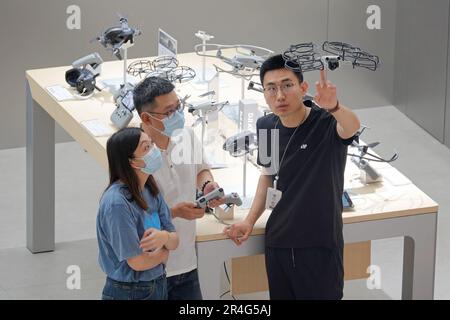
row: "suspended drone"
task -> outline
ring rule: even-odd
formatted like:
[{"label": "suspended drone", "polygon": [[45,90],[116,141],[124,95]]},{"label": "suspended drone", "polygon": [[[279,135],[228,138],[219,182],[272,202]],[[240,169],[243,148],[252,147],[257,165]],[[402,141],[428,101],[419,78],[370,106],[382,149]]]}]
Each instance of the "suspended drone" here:
[{"label": "suspended drone", "polygon": [[307,72],[317,70],[322,70],[327,69],[332,71],[336,69],[342,64],[351,64],[353,68],[358,67],[365,68],[374,72],[378,67],[380,62],[379,57],[362,50],[359,48],[343,42],[333,42],[325,41],[322,45],[322,51],[333,54],[331,55],[320,55],[315,44],[311,42],[307,43],[302,43],[295,45],[291,45],[287,50],[283,52],[283,59],[284,57],[286,67],[298,72]]},{"label": "suspended drone", "polygon": [[152,60],[139,60],[132,63],[130,65],[128,68],[128,74],[138,77],[142,79],[153,76],[165,78],[166,79],[173,83],[175,82],[182,83],[187,82],[195,78],[196,73],[192,68],[185,66],[179,66],[179,62],[175,57],[167,56],[162,56]]},{"label": "suspended drone", "polygon": [[[251,76],[257,75],[256,71],[259,70],[262,64],[274,51],[265,48],[249,45],[231,45],[209,44],[199,44],[195,46],[195,52],[200,56],[218,58],[232,67],[231,69],[226,70],[216,65],[214,65],[217,71],[231,74],[237,77],[241,77],[250,80]],[[223,49],[234,49],[235,54],[231,57],[224,55]],[[214,50],[217,52],[214,54],[203,53],[203,48],[209,51]]]},{"label": "suspended drone", "polygon": [[105,48],[111,49],[114,55],[120,60],[122,60],[121,49],[127,45],[131,47],[134,43],[134,37],[141,35],[141,31],[135,28],[129,26],[127,18],[123,17],[120,17],[120,26],[111,27],[105,30],[101,35],[94,39],[99,41]]}]

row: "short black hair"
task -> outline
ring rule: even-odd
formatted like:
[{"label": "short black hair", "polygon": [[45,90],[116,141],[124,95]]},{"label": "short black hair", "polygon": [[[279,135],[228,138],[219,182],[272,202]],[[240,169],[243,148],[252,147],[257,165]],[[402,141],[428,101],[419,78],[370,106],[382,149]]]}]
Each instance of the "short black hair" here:
[{"label": "short black hair", "polygon": [[134,105],[139,115],[144,110],[142,110],[145,105],[151,105],[155,102],[155,98],[162,95],[168,94],[174,90],[175,86],[171,82],[164,78],[160,77],[156,77],[152,76],[145,79],[138,84],[133,91],[133,99]]},{"label": "short black hair", "polygon": [[295,62],[291,62],[290,61],[289,66],[294,68],[297,70],[292,70],[291,68],[287,68],[286,65],[285,61],[282,55],[278,54],[270,57],[266,60],[265,60],[260,69],[260,80],[262,85],[263,83],[264,77],[267,72],[269,71],[281,69],[287,69],[293,71],[299,80],[300,83],[304,82],[303,81],[303,75],[301,71],[297,71],[301,69],[299,65]]}]

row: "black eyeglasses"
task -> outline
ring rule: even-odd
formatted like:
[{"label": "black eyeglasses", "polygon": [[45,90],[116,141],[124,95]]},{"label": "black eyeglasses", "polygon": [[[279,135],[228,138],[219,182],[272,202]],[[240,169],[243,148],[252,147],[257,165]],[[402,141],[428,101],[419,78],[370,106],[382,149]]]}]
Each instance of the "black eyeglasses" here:
[{"label": "black eyeglasses", "polygon": [[180,101],[177,106],[174,108],[164,113],[154,112],[149,112],[147,113],[158,115],[163,115],[167,117],[169,117],[175,113],[176,112],[183,112],[184,108],[184,103],[183,105]]},{"label": "black eyeglasses", "polygon": [[296,84],[293,82],[286,82],[288,83],[284,83],[279,86],[275,85],[269,85],[263,88],[264,93],[265,93],[269,96],[273,97],[277,95],[279,89],[278,88],[284,93],[282,94],[288,94],[292,92],[293,91]]}]

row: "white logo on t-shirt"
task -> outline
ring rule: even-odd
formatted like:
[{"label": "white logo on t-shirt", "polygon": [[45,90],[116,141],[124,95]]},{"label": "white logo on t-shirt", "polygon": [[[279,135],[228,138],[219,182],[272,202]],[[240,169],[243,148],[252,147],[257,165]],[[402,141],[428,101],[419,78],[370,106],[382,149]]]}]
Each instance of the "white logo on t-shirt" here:
[{"label": "white logo on t-shirt", "polygon": [[307,144],[302,144],[300,148],[301,150],[305,150],[308,146]]}]

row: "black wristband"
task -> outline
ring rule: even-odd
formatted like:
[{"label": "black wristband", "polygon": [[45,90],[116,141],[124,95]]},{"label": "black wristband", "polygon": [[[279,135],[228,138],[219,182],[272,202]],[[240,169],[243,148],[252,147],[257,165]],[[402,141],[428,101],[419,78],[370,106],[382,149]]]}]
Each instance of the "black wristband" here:
[{"label": "black wristband", "polygon": [[337,103],[336,106],[332,109],[326,110],[330,113],[334,113],[340,109],[339,101],[337,99]]}]

